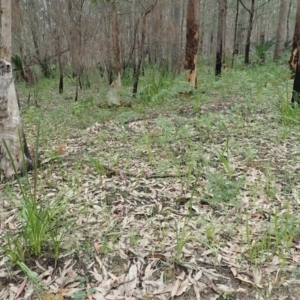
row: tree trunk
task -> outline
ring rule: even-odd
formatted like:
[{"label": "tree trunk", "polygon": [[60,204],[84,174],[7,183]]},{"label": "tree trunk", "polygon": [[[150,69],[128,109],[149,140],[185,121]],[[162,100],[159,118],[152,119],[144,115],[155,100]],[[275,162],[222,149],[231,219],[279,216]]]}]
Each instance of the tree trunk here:
[{"label": "tree trunk", "polygon": [[227,67],[226,60],[226,28],[227,20],[226,22],[227,14],[227,0],[221,0],[224,1],[224,7],[223,24],[223,29],[222,46],[222,67],[225,68]]},{"label": "tree trunk", "polygon": [[156,5],[158,1],[159,0],[155,0],[154,3],[144,10],[141,16],[141,39],[140,43],[139,48],[138,60],[135,66],[134,78],[133,87],[133,96],[135,96],[137,92],[139,79],[141,66],[144,56],[144,47],[146,35],[146,18],[149,13],[153,10]]},{"label": "tree trunk", "polygon": [[172,8],[172,22],[173,32],[174,36],[172,40],[173,45],[172,50],[172,68],[175,72],[179,72],[181,67],[180,60],[180,51],[181,53],[180,44],[180,38],[181,30],[180,32],[181,10],[181,2],[182,1],[178,0],[173,1],[175,2]]},{"label": "tree trunk", "polygon": [[62,54],[61,47],[61,41],[60,32],[57,24],[56,27],[56,50],[58,57],[59,76],[59,94],[62,94],[63,92],[63,83],[64,75],[63,66],[61,58]]},{"label": "tree trunk", "polygon": [[[82,61],[82,24],[83,8],[85,0],[82,0],[76,3],[72,0],[68,0],[68,14],[71,21],[72,27],[70,27],[68,42],[69,46],[72,64],[73,77],[78,77],[78,81],[80,82],[80,77],[83,70]],[[80,89],[82,88],[80,83]]]},{"label": "tree trunk", "polygon": [[237,43],[237,30],[239,15],[239,0],[236,0],[236,14],[235,18],[234,33],[233,51],[232,55],[231,68],[233,68],[234,62],[234,57],[239,51]]},{"label": "tree trunk", "polygon": [[110,84],[108,93],[107,94],[107,98],[108,104],[109,106],[114,105],[118,106],[121,105],[120,99],[119,90],[121,86],[121,63],[120,59],[119,30],[119,26],[117,10],[116,3],[114,0],[112,3],[112,15],[113,31],[112,35],[113,41],[114,65],[114,70],[115,76],[114,81]]},{"label": "tree trunk", "polygon": [[219,3],[218,25],[217,32],[217,46],[216,57],[215,74],[216,76],[220,76],[221,75],[222,65],[222,54],[223,48],[224,28],[225,8],[225,0],[220,0]]},{"label": "tree trunk", "polygon": [[186,80],[190,83],[192,88],[197,88],[197,62],[198,58],[199,36],[199,0],[188,0],[187,9],[187,20],[186,47],[186,51],[184,68],[187,72]]},{"label": "tree trunk", "polygon": [[290,0],[289,5],[287,16],[286,31],[287,29],[286,36],[286,45],[289,41],[289,28],[290,30],[289,22],[291,10],[292,2],[292,0]]},{"label": "tree trunk", "polygon": [[275,62],[276,61],[280,58],[284,49],[284,44],[286,39],[285,37],[286,31],[287,17],[289,4],[287,0],[280,0],[280,5],[278,19],[276,34],[276,42],[274,50],[274,54],[273,58]]},{"label": "tree trunk", "polygon": [[300,0],[298,0],[297,3],[297,8],[296,17],[294,34],[293,39],[292,49],[291,58],[290,56],[289,64],[292,70],[296,71],[298,65],[298,61],[299,53],[298,55],[300,40]]},{"label": "tree trunk", "polygon": [[293,45],[292,54],[289,63],[291,67],[295,72],[295,76],[294,80],[292,96],[292,103],[297,102],[299,106],[300,102],[300,97],[299,99],[300,93],[300,67],[299,63],[300,55],[300,0],[298,0],[296,18],[294,35],[293,40]]},{"label": "tree trunk", "polygon": [[255,0],[251,0],[251,7],[249,11],[248,9],[249,15],[249,20],[247,34],[245,50],[245,64],[249,64],[250,62],[250,49],[251,37],[253,26],[254,18],[254,14]]},{"label": "tree trunk", "polygon": [[13,175],[14,171],[12,163],[4,145],[5,141],[11,155],[15,166],[18,171],[22,170],[23,162],[22,148],[21,146],[22,142],[20,141],[22,129],[21,126],[21,121],[16,92],[13,79],[11,63],[11,0],[0,0],[0,58],[1,56],[0,65],[0,182],[5,177],[9,177]]}]

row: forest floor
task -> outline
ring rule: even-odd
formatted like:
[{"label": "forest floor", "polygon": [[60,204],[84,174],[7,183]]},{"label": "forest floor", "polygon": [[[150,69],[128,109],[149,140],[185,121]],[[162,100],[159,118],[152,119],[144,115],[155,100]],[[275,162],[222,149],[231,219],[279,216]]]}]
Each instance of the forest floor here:
[{"label": "forest floor", "polygon": [[[29,145],[34,149],[38,120],[40,120],[39,155],[41,162],[36,175],[36,188],[33,171],[28,174],[30,185],[23,177],[19,180],[26,195],[32,190],[39,205],[57,209],[56,221],[51,233],[46,233],[42,249],[38,255],[28,254],[25,234],[20,234],[24,225],[24,196],[17,181],[13,180],[0,185],[0,257],[0,299],[137,299],[204,299],[299,299],[300,287],[300,207],[300,111],[289,106],[292,83],[286,66],[269,65],[225,72],[218,81],[208,69],[201,70],[198,90],[192,95],[177,93],[182,80],[177,81],[167,76],[155,78],[146,73],[141,83],[141,92],[130,108],[101,108],[97,105],[103,101],[104,94],[92,88],[81,91],[79,102],[73,103],[74,85],[68,80],[64,95],[58,95],[55,81],[41,81],[36,88],[17,84],[21,100],[22,116]],[[53,249],[53,230],[59,238],[57,258]],[[21,262],[14,255],[19,246],[25,260]],[[31,90],[31,103],[26,101]],[[10,237],[17,237],[18,242]]]}]

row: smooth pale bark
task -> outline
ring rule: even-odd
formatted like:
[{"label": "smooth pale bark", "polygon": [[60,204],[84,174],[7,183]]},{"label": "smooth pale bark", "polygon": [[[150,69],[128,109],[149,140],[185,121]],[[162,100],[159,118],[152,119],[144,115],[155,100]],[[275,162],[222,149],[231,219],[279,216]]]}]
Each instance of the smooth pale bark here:
[{"label": "smooth pale bark", "polygon": [[147,30],[146,24],[147,26],[147,16],[154,8],[158,2],[158,0],[154,0],[154,2],[147,8],[142,12],[140,20],[141,34],[141,39],[139,45],[139,52],[137,60],[137,62],[135,65],[135,71],[133,81],[133,96],[135,96],[137,92],[138,88],[139,79],[140,73],[141,68],[144,57],[144,49]]},{"label": "smooth pale bark", "polygon": [[289,4],[287,0],[280,0],[280,5],[278,19],[276,34],[276,42],[274,50],[274,58],[273,56],[274,61],[278,60],[280,57],[284,49],[284,46],[286,38],[285,36],[286,34],[286,28],[289,5]]},{"label": "smooth pale bark", "polygon": [[187,72],[186,79],[191,84],[192,88],[197,88],[197,62],[198,58],[199,36],[199,0],[188,0],[187,9],[187,18],[186,49],[185,61],[184,68]]},{"label": "smooth pale bark", "polygon": [[181,49],[180,38],[181,31],[180,33],[181,27],[180,29],[181,21],[181,1],[179,0],[175,0],[173,5],[172,8],[172,22],[173,34],[173,38],[172,43],[173,41],[172,50],[172,68],[175,72],[179,72],[182,65],[181,63],[180,65],[180,57]]},{"label": "smooth pale bark", "polygon": [[114,65],[114,67],[115,79],[109,87],[109,89],[107,95],[107,101],[109,106],[114,105],[118,106],[121,105],[119,91],[121,87],[121,71],[120,50],[120,45],[119,38],[120,34],[118,18],[117,9],[115,1],[113,1],[112,4],[112,14],[113,32],[112,36],[113,40]]},{"label": "smooth pale bark", "polygon": [[290,42],[289,41],[290,36],[289,29],[290,31],[290,26],[289,22],[291,10],[292,2],[294,0],[290,0],[288,10],[287,17],[287,21],[286,25],[287,29],[286,36],[286,43]]},{"label": "smooth pale bark", "polygon": [[0,0],[0,181],[5,177],[11,177],[14,173],[12,163],[4,146],[4,140],[7,145],[14,161],[17,170],[21,170],[22,166],[22,154],[21,143],[19,138],[21,135],[21,121],[15,87],[12,73],[11,62],[11,0]]}]

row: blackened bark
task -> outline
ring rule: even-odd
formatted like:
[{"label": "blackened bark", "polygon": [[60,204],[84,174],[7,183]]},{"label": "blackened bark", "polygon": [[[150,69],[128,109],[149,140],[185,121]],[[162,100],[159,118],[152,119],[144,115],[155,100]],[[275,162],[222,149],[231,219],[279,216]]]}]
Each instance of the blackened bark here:
[{"label": "blackened bark", "polygon": [[296,17],[295,28],[293,40],[293,45],[291,57],[289,63],[291,68],[295,71],[295,75],[293,87],[292,99],[292,103],[296,102],[300,105],[300,98],[299,100],[300,92],[300,67],[299,63],[300,49],[300,0],[298,0],[297,10]]},{"label": "blackened bark", "polygon": [[299,48],[296,51],[295,57],[297,58],[296,67],[296,71],[294,79],[293,87],[292,98],[291,102],[293,103],[297,102],[299,106],[300,104],[300,73],[299,56],[300,53]]},{"label": "blackened bark", "polygon": [[59,87],[59,93],[62,94],[63,92],[63,74],[60,74]]},{"label": "blackened bark", "polygon": [[253,26],[254,16],[254,12],[255,0],[251,0],[251,7],[249,11],[249,22],[248,26],[246,42],[245,51],[245,64],[249,64],[250,62],[250,49],[251,37]]},{"label": "blackened bark", "polygon": [[237,42],[237,28],[239,16],[239,0],[236,0],[236,12],[235,21],[234,34],[233,51],[232,55],[231,68],[233,68],[234,62],[234,56],[239,53]]},{"label": "blackened bark", "polygon": [[222,64],[222,45],[221,43],[220,47],[216,53],[216,57],[215,74],[217,76],[221,76]]},{"label": "blackened bark", "polygon": [[222,69],[223,46],[224,40],[223,42],[224,35],[224,31],[225,7],[225,0],[220,0],[219,3],[218,25],[217,34],[217,47],[216,56],[215,75],[220,77]]}]

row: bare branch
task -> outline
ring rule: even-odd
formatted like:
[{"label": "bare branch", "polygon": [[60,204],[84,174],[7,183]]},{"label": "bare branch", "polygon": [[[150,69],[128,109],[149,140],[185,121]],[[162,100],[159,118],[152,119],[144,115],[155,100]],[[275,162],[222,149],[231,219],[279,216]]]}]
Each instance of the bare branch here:
[{"label": "bare branch", "polygon": [[242,6],[249,12],[247,13],[251,14],[251,11],[245,6],[241,0],[238,1],[242,4]]},{"label": "bare branch", "polygon": [[259,10],[259,9],[272,0],[267,0],[267,1],[259,6],[255,11]]}]

